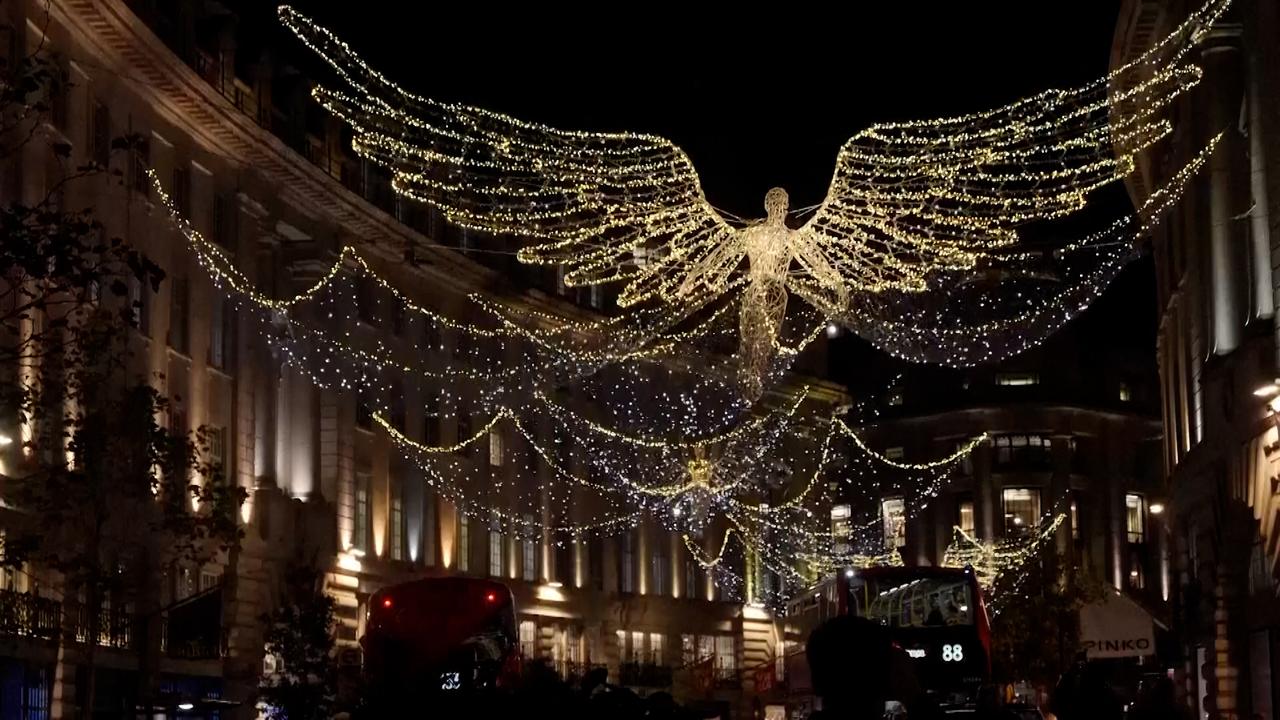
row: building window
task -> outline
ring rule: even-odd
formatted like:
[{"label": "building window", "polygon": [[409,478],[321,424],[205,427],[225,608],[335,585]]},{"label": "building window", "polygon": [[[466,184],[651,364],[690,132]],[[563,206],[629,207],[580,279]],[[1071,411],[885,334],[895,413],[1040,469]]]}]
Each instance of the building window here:
[{"label": "building window", "polygon": [[367,552],[368,548],[369,526],[368,522],[369,510],[370,474],[366,472],[357,472],[355,477],[356,489],[353,545],[358,549]]},{"label": "building window", "polygon": [[235,318],[234,308],[230,304],[230,300],[213,300],[211,307],[209,357],[210,364],[214,367],[220,369],[226,369],[230,366],[234,347],[233,340],[234,336]]},{"label": "building window", "polygon": [[92,132],[89,140],[90,152],[93,162],[105,168],[109,165],[111,146],[111,119],[109,107],[103,103],[95,101],[93,105],[92,118]]},{"label": "building window", "polygon": [[424,419],[423,440],[425,445],[439,446],[440,442],[441,412],[441,402],[439,397],[428,397],[423,403]]},{"label": "building window", "polygon": [[832,506],[831,513],[831,532],[834,537],[839,538],[849,538],[851,531],[850,521],[851,515],[851,506],[847,504],[840,504]]},{"label": "building window", "polygon": [[519,624],[519,636],[521,652],[526,659],[534,659],[537,655],[537,628],[536,623],[532,620],[522,620]]},{"label": "building window", "polygon": [[905,505],[903,497],[892,497],[881,500],[881,514],[883,529],[884,546],[886,550],[897,550],[905,546],[906,523],[905,512]]},{"label": "building window", "polygon": [[1120,402],[1127,402],[1131,401],[1131,390],[1129,385],[1124,382],[1119,383],[1118,395]]},{"label": "building window", "polygon": [[1006,536],[1015,537],[1028,535],[1034,532],[1038,526],[1041,513],[1041,498],[1039,489],[1029,488],[1005,488],[1002,493]]},{"label": "building window", "polygon": [[1128,581],[1130,589],[1139,590],[1145,588],[1145,572],[1142,561],[1141,553],[1135,550],[1129,553],[1129,566]]},{"label": "building window", "polygon": [[209,460],[217,469],[225,479],[228,473],[227,458],[227,427],[213,427],[207,433],[209,456]]},{"label": "building window", "polygon": [[1048,464],[1052,445],[1052,437],[1040,435],[999,435],[994,438],[995,454],[995,460],[998,465],[1041,466]]},{"label": "building window", "polygon": [[892,389],[887,398],[887,404],[891,406],[901,406],[904,402],[904,397],[903,392],[899,389]]},{"label": "building window", "polygon": [[681,634],[681,666],[688,667],[696,663],[698,659],[697,650],[697,636],[690,634]]},{"label": "building window", "polygon": [[715,636],[715,668],[718,679],[729,680],[736,678],[737,670],[736,637],[727,635]]},{"label": "building window", "polygon": [[532,582],[538,580],[539,576],[538,549],[538,539],[535,533],[534,515],[526,514],[523,517],[523,531],[525,535],[522,541],[522,576],[524,580]]},{"label": "building window", "polygon": [[356,424],[357,428],[365,430],[372,430],[373,426],[373,407],[370,399],[366,392],[361,391],[357,399],[356,416]]},{"label": "building window", "polygon": [[489,464],[493,467],[499,467],[503,465],[504,455],[504,448],[503,437],[500,431],[495,428],[489,432]]},{"label": "building window", "polygon": [[649,662],[654,665],[661,666],[665,665],[665,636],[660,633],[649,633],[648,637],[649,647]]},{"label": "building window", "polygon": [[1069,508],[1071,529],[1071,537],[1074,542],[1080,540],[1081,535],[1079,510],[1077,498],[1073,496],[1070,502]]},{"label": "building window", "polygon": [[625,532],[618,539],[621,545],[621,551],[619,555],[618,583],[620,592],[629,593],[634,592],[635,558],[633,536],[631,532]]},{"label": "building window", "polygon": [[403,505],[398,489],[391,501],[390,525],[391,523],[390,556],[392,560],[403,560],[404,535],[403,530]]},{"label": "building window", "polygon": [[1037,373],[1011,373],[998,373],[996,376],[996,384],[1000,386],[1030,386],[1039,384],[1039,378]]},{"label": "building window", "polygon": [[645,633],[638,631],[630,631],[629,661],[635,663],[643,662],[645,657]]},{"label": "building window", "polygon": [[684,580],[683,597],[690,598],[694,598],[698,597],[702,589],[699,581],[703,575],[699,572],[699,567],[696,561],[690,556],[686,556],[684,562]]},{"label": "building window", "polygon": [[404,335],[407,322],[406,310],[402,302],[398,298],[393,300],[392,311],[392,331],[395,336],[399,337]]},{"label": "building window", "polygon": [[668,594],[669,564],[669,559],[666,553],[666,548],[659,542],[660,547],[656,548],[651,558],[652,574],[649,591],[656,595],[664,595]]},{"label": "building window", "polygon": [[967,442],[956,442],[956,452],[964,452],[960,462],[961,471],[964,475],[973,476],[973,455],[972,451],[966,451],[968,444]]},{"label": "building window", "polygon": [[232,200],[224,193],[215,193],[213,203],[213,238],[215,243],[224,248],[232,248],[234,244],[235,232],[235,210]]},{"label": "building window", "polygon": [[504,537],[501,531],[498,515],[494,514],[490,519],[488,536],[489,542],[489,575],[495,577],[502,577],[504,573]]},{"label": "building window", "polygon": [[1126,517],[1126,530],[1128,543],[1143,543],[1145,539],[1146,509],[1143,496],[1129,492],[1125,495]]},{"label": "building window", "polygon": [[469,561],[471,545],[470,540],[470,519],[463,508],[458,515],[458,534],[457,567],[462,572],[469,572]]},{"label": "building window", "polygon": [[151,183],[148,173],[150,166],[150,159],[149,144],[145,138],[139,138],[133,141],[129,157],[131,168],[132,189],[145,197],[150,195]]},{"label": "building window", "polygon": [[960,529],[971,536],[975,533],[975,509],[973,500],[961,500],[958,504],[958,511],[957,524]]},{"label": "building window", "polygon": [[135,327],[145,336],[149,337],[151,290],[136,276],[130,275],[128,279],[128,298],[131,309],[131,320]]},{"label": "building window", "polygon": [[374,280],[366,275],[360,275],[356,280],[356,305],[358,319],[366,325],[378,325],[377,310],[377,302],[375,294]]},{"label": "building window", "polygon": [[885,453],[885,457],[891,460],[897,460],[899,461],[903,459],[905,454],[903,447],[891,447],[886,449]]},{"label": "building window", "polygon": [[[457,443],[465,443],[472,438],[472,424],[469,412],[459,409],[455,418],[456,426]],[[462,446],[457,449],[457,454],[462,455],[466,455],[468,450],[467,446]]]},{"label": "building window", "polygon": [[1270,595],[1274,588],[1274,580],[1264,546],[1260,541],[1254,543],[1251,551],[1250,560],[1249,582],[1248,586],[1250,595],[1266,592]]},{"label": "building window", "polygon": [[168,342],[170,347],[182,354],[189,354],[189,328],[188,324],[189,302],[189,285],[186,278],[175,277],[172,281],[170,291],[170,312]]},{"label": "building window", "polygon": [[180,162],[173,170],[172,177],[171,198],[174,207],[181,216],[185,218],[190,217],[190,170]]}]

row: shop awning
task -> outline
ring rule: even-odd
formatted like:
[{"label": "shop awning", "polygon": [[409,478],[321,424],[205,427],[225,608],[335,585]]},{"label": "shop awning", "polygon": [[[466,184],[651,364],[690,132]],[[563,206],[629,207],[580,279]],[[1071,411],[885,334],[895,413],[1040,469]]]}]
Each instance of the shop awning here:
[{"label": "shop awning", "polygon": [[1089,659],[1137,657],[1155,654],[1154,619],[1146,610],[1123,594],[1113,590],[1108,592],[1099,600],[1082,607],[1080,613],[1080,648],[1085,650]]}]

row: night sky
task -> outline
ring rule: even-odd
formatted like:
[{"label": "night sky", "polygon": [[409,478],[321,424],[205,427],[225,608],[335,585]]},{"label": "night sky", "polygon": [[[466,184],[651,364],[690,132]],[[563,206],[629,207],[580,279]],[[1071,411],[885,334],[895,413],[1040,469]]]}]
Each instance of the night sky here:
[{"label": "night sky", "polygon": [[[777,184],[790,192],[793,208],[821,202],[839,145],[862,127],[878,121],[924,118],[985,109],[1046,88],[1078,85],[1106,73],[1117,14],[1116,3],[1072,0],[953,2],[846,3],[844,9],[779,3],[777,11],[724,9],[719,13],[691,10],[693,5],[602,5],[577,12],[548,10],[542,3],[507,9],[486,3],[450,3],[447,10],[406,8],[410,3],[372,0],[353,3],[295,0],[295,6],[338,33],[372,64],[405,87],[442,100],[467,102],[568,129],[643,131],[667,136],[689,152],[712,204],[739,216],[761,217],[763,194]],[[1149,260],[1128,270],[1103,300],[1102,336],[1122,334],[1141,343],[1154,352],[1154,288]],[[1113,217],[1124,194],[1114,193],[1104,201]]]}]

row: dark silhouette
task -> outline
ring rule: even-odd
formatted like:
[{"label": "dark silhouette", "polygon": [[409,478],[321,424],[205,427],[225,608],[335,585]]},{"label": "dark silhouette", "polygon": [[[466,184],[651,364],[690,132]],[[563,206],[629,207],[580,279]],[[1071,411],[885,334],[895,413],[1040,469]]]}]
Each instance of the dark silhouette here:
[{"label": "dark silhouette", "polygon": [[1144,682],[1128,717],[1132,720],[1189,720],[1193,715],[1188,708],[1177,702],[1174,683],[1170,678],[1162,676]]},{"label": "dark silhouette", "polygon": [[902,651],[893,645],[886,628],[870,620],[854,616],[839,616],[828,621],[813,631],[806,647],[813,689],[822,702],[822,710],[812,716],[813,720],[858,720],[884,717],[887,701],[901,701],[911,719],[927,719],[937,716],[937,709],[926,697],[917,682],[910,661]]}]

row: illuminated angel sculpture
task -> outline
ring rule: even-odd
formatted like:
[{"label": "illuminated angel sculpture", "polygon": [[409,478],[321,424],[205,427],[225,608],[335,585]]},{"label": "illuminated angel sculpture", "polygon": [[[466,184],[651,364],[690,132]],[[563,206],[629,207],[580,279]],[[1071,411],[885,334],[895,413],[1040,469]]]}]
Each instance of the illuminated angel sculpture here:
[{"label": "illuminated angel sculpture", "polygon": [[471,106],[441,102],[406,91],[368,66],[333,34],[286,6],[280,9],[281,20],[334,67],[347,87],[315,89],[315,98],[354,129],[354,150],[390,171],[397,193],[436,206],[448,220],[465,228],[534,239],[518,253],[524,262],[565,265],[567,286],[620,283],[619,306],[664,302],[685,315],[740,287],[740,373],[747,396],[759,396],[763,374],[772,359],[790,295],[796,295],[831,320],[856,310],[856,300],[885,293],[923,293],[944,275],[973,268],[996,256],[1006,260],[1023,224],[1066,216],[1084,207],[1088,193],[1133,171],[1134,156],[1171,132],[1160,110],[1200,79],[1189,52],[1224,10],[1229,0],[1209,0],[1174,33],[1107,76],[1077,89],[1048,91],[990,111],[946,119],[875,125],[855,135],[840,149],[826,199],[800,228],[787,226],[787,194],[776,187],[765,196],[767,218],[740,228],[718,213],[706,198],[689,157],[671,141],[653,135],[559,130]]}]

